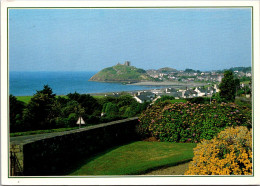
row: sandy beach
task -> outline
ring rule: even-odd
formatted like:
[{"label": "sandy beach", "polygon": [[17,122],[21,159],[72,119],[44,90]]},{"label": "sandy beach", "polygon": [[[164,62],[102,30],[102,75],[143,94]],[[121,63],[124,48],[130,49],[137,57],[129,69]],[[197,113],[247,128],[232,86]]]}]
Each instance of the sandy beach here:
[{"label": "sandy beach", "polygon": [[190,82],[187,83],[183,82],[176,82],[170,81],[156,82],[150,81],[147,81],[143,82],[139,82],[130,84],[128,85],[133,85],[148,86],[189,86],[187,87],[196,86],[201,86],[206,85],[206,83],[202,83]]}]

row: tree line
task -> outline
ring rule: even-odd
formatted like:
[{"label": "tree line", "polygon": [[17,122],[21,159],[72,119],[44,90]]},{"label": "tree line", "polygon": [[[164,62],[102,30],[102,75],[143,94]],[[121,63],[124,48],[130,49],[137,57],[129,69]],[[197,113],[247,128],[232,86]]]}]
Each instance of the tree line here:
[{"label": "tree line", "polygon": [[88,94],[71,93],[64,97],[56,96],[48,85],[45,85],[42,90],[36,92],[27,104],[18,100],[14,95],[10,95],[9,99],[10,111],[10,132],[50,129],[58,128],[77,127],[76,122],[79,117],[83,118],[87,125],[91,125],[136,116],[146,109],[149,104],[148,102],[140,104],[131,96],[126,94],[119,97],[113,97],[109,96],[101,98],[95,98]]}]

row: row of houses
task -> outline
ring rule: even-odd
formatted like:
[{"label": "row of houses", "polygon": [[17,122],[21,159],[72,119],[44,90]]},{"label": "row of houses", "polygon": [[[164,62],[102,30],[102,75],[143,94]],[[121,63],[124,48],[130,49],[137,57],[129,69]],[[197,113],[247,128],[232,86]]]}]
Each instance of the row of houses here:
[{"label": "row of houses", "polygon": [[219,92],[219,89],[217,85],[213,86],[215,87],[206,87],[208,88],[201,87],[197,87],[194,89],[178,90],[174,88],[158,89],[153,90],[139,91],[135,93],[133,93],[133,97],[140,103],[142,103],[146,101],[154,101],[158,99],[162,96],[166,95],[168,96],[172,96],[176,99],[185,98],[190,98],[199,97],[210,96],[215,93]]}]

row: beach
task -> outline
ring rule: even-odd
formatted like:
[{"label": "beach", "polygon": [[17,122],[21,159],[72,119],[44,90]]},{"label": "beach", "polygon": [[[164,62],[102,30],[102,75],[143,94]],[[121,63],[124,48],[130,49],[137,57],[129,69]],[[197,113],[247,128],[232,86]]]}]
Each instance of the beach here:
[{"label": "beach", "polygon": [[201,86],[206,85],[206,83],[190,82],[185,82],[169,81],[158,82],[150,81],[141,81],[143,82],[139,82],[130,84],[127,85],[131,85],[146,86],[186,86],[190,87]]}]

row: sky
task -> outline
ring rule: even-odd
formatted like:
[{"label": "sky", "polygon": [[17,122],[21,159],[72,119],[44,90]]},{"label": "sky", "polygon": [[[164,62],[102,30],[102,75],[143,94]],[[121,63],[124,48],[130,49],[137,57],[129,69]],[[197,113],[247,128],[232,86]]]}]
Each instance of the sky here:
[{"label": "sky", "polygon": [[198,8],[140,9],[93,9],[9,9],[9,67],[10,71],[97,71],[126,61],[130,61],[132,65],[146,70],[151,69],[158,69],[164,67],[170,67],[179,70],[184,70],[187,68],[198,70],[219,70],[242,66],[246,67],[251,66],[251,8]]}]

